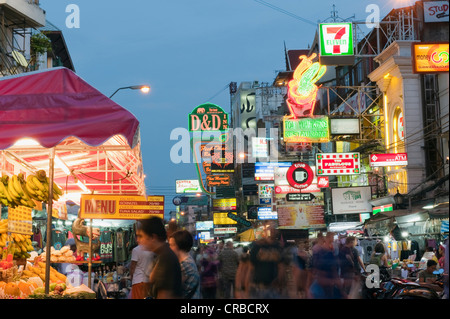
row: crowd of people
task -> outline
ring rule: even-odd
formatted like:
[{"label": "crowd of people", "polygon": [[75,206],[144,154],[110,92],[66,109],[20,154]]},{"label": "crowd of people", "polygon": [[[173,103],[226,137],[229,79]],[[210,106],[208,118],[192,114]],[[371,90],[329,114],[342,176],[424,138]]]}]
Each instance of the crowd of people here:
[{"label": "crowd of people", "polygon": [[[194,238],[188,231],[173,229],[167,232],[160,218],[154,218],[138,222],[136,236],[141,248],[134,258],[136,263],[145,268],[142,284],[133,281],[133,298],[144,298],[220,299],[356,299],[361,298],[360,292],[363,278],[361,274],[367,270],[356,248],[356,238],[349,236],[343,242],[335,241],[335,233],[320,234],[311,241],[307,239],[294,243],[283,243],[277,235],[276,229],[272,229],[264,238],[254,241],[249,246],[235,245],[232,241],[203,245],[194,248]],[[384,266],[387,262],[386,251],[381,241],[375,248],[371,261],[379,266]]]}]

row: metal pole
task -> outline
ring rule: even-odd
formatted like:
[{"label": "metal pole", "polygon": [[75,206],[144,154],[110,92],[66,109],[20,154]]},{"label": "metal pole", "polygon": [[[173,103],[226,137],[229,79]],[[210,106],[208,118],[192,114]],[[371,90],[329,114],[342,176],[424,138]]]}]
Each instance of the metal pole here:
[{"label": "metal pole", "polygon": [[89,246],[89,250],[88,269],[88,286],[90,289],[92,288],[91,281],[92,261],[92,239],[93,229],[92,225],[93,221],[91,218],[90,223],[90,227]]},{"label": "metal pole", "polygon": [[47,230],[46,255],[45,278],[45,293],[49,295],[50,281],[50,271],[51,249],[52,227],[52,221],[53,199],[53,190],[54,172],[54,168],[55,148],[51,148],[49,158],[49,189],[47,209]]}]

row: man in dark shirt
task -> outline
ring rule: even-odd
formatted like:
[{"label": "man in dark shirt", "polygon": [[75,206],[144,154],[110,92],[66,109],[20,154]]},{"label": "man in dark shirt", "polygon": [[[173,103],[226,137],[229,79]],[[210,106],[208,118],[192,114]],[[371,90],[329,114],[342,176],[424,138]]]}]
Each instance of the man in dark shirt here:
[{"label": "man in dark shirt", "polygon": [[151,296],[156,299],[176,299],[181,298],[182,292],[181,268],[178,259],[168,244],[166,231],[162,220],[156,216],[148,219],[137,221],[136,237],[139,244],[156,254],[156,262],[150,275]]}]

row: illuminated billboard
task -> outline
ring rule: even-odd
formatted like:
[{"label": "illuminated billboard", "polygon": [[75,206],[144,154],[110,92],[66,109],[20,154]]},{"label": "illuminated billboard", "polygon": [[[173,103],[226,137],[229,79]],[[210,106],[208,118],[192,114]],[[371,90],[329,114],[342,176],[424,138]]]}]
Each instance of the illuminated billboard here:
[{"label": "illuminated billboard", "polygon": [[412,43],[413,68],[414,73],[432,73],[449,72],[449,42],[445,43]]}]

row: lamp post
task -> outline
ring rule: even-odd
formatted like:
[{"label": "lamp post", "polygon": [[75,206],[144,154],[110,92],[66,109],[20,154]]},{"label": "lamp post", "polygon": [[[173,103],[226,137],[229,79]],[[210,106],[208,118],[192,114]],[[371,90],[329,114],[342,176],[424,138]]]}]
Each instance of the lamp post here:
[{"label": "lamp post", "polygon": [[140,91],[146,94],[149,93],[150,89],[151,88],[147,85],[136,85],[134,86],[122,87],[117,89],[109,98],[111,99],[118,91],[126,89],[137,90],[142,90]]}]

